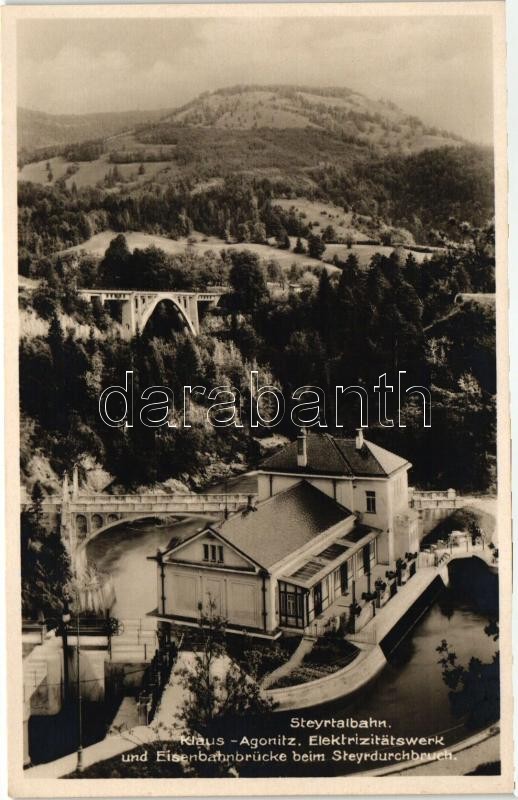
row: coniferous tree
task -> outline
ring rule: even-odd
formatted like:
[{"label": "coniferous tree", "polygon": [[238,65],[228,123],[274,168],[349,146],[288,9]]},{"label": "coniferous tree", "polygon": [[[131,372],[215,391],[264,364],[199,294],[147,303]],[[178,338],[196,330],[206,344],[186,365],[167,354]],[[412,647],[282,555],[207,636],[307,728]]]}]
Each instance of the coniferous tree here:
[{"label": "coniferous tree", "polygon": [[311,233],[308,237],[308,253],[312,258],[321,259],[325,251],[325,244],[322,240],[320,236]]}]

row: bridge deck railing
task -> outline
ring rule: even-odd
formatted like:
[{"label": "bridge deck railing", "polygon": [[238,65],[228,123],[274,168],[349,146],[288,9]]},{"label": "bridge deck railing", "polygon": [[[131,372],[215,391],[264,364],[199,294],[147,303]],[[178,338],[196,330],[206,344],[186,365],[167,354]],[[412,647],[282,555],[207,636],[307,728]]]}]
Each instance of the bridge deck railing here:
[{"label": "bridge deck railing", "polygon": [[[93,506],[100,510],[107,509],[122,508],[127,509],[129,505],[141,508],[177,505],[198,507],[202,504],[215,504],[228,503],[238,505],[247,503],[251,493],[217,493],[197,494],[193,493],[163,494],[152,494],[140,495],[132,494],[110,495],[96,494],[88,495],[79,493],[76,497],[71,498],[68,505],[75,510],[90,510]],[[63,504],[63,499],[59,496],[54,499],[48,498],[43,504],[43,510],[59,510]],[[28,501],[21,506],[29,506],[31,502]]]}]

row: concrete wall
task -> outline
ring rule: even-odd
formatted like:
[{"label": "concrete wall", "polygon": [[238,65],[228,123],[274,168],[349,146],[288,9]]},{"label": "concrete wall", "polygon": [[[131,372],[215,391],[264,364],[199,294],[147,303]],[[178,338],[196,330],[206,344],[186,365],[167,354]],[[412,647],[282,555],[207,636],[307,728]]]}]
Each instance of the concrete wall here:
[{"label": "concrete wall", "polygon": [[[365,524],[382,529],[389,527],[392,516],[392,491],[391,493],[389,482],[381,480],[377,481],[365,479],[356,479],[354,487],[352,491],[353,497],[353,501],[352,510],[362,514],[362,518]],[[375,492],[376,498],[376,513],[371,513],[367,512],[367,491],[371,491]]]},{"label": "concrete wall", "polygon": [[286,490],[300,481],[300,476],[278,475],[274,475],[258,474],[258,501],[264,500],[273,495]]},{"label": "concrete wall", "polygon": [[[98,649],[84,649],[88,644],[88,637],[81,637],[80,662],[81,695],[84,700],[95,702],[103,701],[105,693],[105,662],[108,657],[106,648]],[[75,647],[75,638],[69,644],[69,654],[68,659],[69,669],[70,693],[72,697],[77,696],[77,651]]]},{"label": "concrete wall", "polygon": [[301,709],[341,699],[357,692],[382,671],[387,662],[385,657],[380,647],[376,646],[372,648],[360,651],[354,661],[342,669],[325,677],[302,684],[265,691],[266,696],[275,703],[275,711],[280,712],[292,709]]},{"label": "concrete wall", "polygon": [[147,662],[115,662],[105,661],[105,685],[107,694],[114,693],[133,693],[141,687],[143,676],[148,664]]},{"label": "concrete wall", "polygon": [[393,504],[393,510],[396,514],[401,512],[407,510],[409,505],[408,500],[408,470],[403,470],[390,478],[390,491],[392,492]]}]

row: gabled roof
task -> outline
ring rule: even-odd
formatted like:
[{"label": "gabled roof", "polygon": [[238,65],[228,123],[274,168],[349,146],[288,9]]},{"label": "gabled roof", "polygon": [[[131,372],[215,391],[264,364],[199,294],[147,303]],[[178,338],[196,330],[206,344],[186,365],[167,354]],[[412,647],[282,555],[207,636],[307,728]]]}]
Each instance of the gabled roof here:
[{"label": "gabled roof", "polygon": [[214,528],[225,540],[265,568],[268,568],[310,542],[316,537],[340,522],[352,516],[350,511],[306,481],[301,481],[285,491],[279,493],[257,504],[254,511],[247,510],[234,514],[227,520]]},{"label": "gabled roof", "polygon": [[356,439],[334,437],[326,433],[317,433],[307,431],[307,467],[297,466],[297,441],[293,442],[263,461],[260,468],[264,471],[293,473],[367,477],[386,477],[401,467],[410,465],[407,460],[371,442],[364,439],[361,449],[356,450]]},{"label": "gabled roof", "polygon": [[[215,526],[209,525],[199,530],[185,539],[181,540],[177,539],[172,539],[167,548],[162,552],[162,556],[166,561],[170,561],[176,563],[192,563],[183,561],[180,556],[185,545],[189,545],[196,539],[205,537],[228,545],[245,560],[247,561],[251,569],[261,568],[261,564],[257,562],[235,544],[226,539]],[[156,556],[151,556],[150,560],[156,560]],[[241,569],[241,567],[234,566],[233,569]]]}]

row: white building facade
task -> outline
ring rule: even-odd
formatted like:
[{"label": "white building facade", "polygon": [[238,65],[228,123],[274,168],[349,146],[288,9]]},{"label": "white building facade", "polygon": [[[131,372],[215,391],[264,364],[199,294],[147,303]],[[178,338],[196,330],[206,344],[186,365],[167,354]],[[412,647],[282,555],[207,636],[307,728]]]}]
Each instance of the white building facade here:
[{"label": "white building facade", "polygon": [[287,629],[306,630],[338,597],[349,596],[353,605],[362,591],[371,590],[370,579],[375,565],[382,564],[390,568],[407,553],[418,549],[417,517],[408,507],[408,472],[411,463],[364,439],[361,430],[354,439],[342,439],[302,430],[297,440],[267,459],[258,473],[258,499],[256,504],[233,515],[218,525],[207,527],[156,556],[157,566],[158,616],[187,625],[197,624],[201,613],[214,613],[226,619],[229,630],[248,632],[252,635],[272,637]]}]

